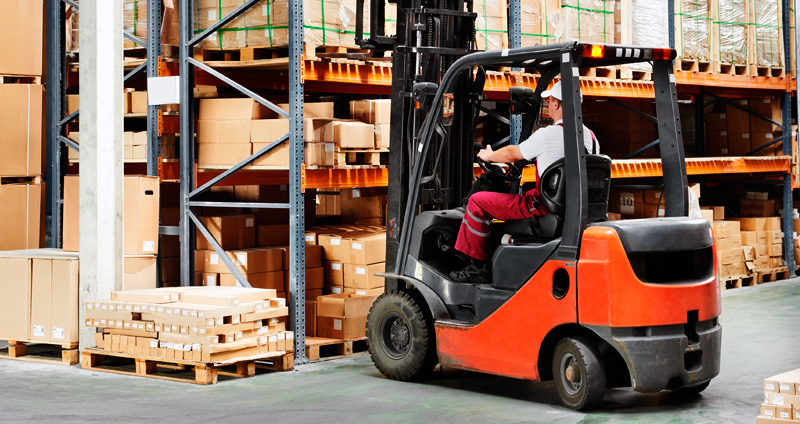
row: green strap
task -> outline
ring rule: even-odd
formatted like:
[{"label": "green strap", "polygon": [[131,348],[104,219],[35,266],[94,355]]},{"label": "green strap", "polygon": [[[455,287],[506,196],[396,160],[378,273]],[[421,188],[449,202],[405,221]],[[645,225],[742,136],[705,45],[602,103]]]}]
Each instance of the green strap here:
[{"label": "green strap", "polygon": [[[134,19],[133,26],[133,35],[135,36],[137,31],[138,15],[138,0],[134,0],[133,3],[133,9],[134,7],[133,16],[134,16],[133,21]],[[135,44],[134,42],[134,46],[136,46]]]},{"label": "green strap", "polygon": [[267,10],[267,27],[269,27],[265,30],[268,32],[270,40],[270,47],[273,47],[273,32],[271,24],[271,17],[270,4],[271,0],[267,0],[267,6],[266,4]]},{"label": "green strap", "polygon": [[486,7],[486,1],[488,0],[483,0],[483,5],[484,27],[485,49],[486,50],[488,50],[488,19]]},{"label": "green strap", "polygon": [[322,44],[325,45],[326,43],[326,32],[324,28],[325,26],[325,13],[324,0],[320,0],[321,6],[321,23],[323,28],[322,31]]}]

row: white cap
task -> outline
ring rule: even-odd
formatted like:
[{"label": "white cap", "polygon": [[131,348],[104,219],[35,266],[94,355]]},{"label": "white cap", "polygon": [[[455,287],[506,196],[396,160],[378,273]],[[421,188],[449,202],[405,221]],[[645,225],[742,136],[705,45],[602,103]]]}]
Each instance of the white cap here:
[{"label": "white cap", "polygon": [[[551,89],[543,91],[541,95],[542,99],[545,99],[549,97],[552,97],[560,101],[564,101],[563,100],[561,85],[561,81],[557,81]],[[582,103],[582,92],[580,96]]]}]

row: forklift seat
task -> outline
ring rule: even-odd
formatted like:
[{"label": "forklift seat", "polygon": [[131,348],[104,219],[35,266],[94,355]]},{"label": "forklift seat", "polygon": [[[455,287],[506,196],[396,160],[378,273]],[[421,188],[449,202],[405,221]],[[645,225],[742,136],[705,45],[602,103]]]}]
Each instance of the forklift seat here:
[{"label": "forklift seat", "polygon": [[[542,174],[539,186],[540,194],[540,200],[550,213],[540,217],[534,216],[524,220],[506,221],[503,226],[503,233],[511,236],[512,240],[523,241],[534,241],[551,240],[560,236],[563,225],[566,201],[566,184],[562,184],[565,173],[565,163],[563,157],[548,167]],[[586,154],[586,160],[588,191],[588,223],[603,222],[607,220],[608,199],[610,188],[610,177],[611,159],[604,155],[598,155]]]}]

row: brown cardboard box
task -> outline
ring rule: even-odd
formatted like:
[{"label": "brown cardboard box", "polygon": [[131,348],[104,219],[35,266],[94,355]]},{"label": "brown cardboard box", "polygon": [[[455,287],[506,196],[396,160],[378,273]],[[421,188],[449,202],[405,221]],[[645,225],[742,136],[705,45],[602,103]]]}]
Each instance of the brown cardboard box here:
[{"label": "brown cardboard box", "polygon": [[262,120],[256,120],[252,121],[252,127],[250,135],[250,140],[254,143],[272,143],[288,133],[289,133],[289,119],[264,119]]},{"label": "brown cardboard box", "polygon": [[357,148],[374,149],[375,145],[374,126],[369,124],[353,121],[340,121],[338,122],[333,122],[333,141],[338,147],[345,148]]},{"label": "brown cardboard box", "polygon": [[0,186],[0,250],[36,249],[42,247],[44,240],[43,222],[44,218],[44,184],[9,184]]},{"label": "brown cardboard box", "polygon": [[777,406],[776,409],[776,417],[780,420],[793,420],[793,410],[792,406]]},{"label": "brown cardboard box", "polygon": [[324,261],[325,276],[325,280],[328,285],[335,286],[343,286],[344,279],[343,270],[343,263],[336,261]]},{"label": "brown cardboard box", "polygon": [[381,273],[385,271],[385,263],[381,263],[364,266],[348,264],[344,263],[343,266],[344,287],[358,289],[367,290],[382,287],[384,287],[384,279],[375,275],[377,273]]},{"label": "brown cardboard box", "polygon": [[49,342],[51,334],[50,320],[52,275],[52,259],[46,259],[32,258],[32,268],[30,308],[30,320],[31,324],[30,335],[30,340]]},{"label": "brown cardboard box", "polygon": [[304,145],[305,159],[305,164],[309,166],[334,166],[334,143],[307,143]]},{"label": "brown cardboard box", "polygon": [[[306,102],[303,104],[304,118],[334,118],[334,102]],[[286,111],[290,110],[287,102],[276,105]]]},{"label": "brown cardboard box", "polygon": [[390,124],[382,124],[380,125],[376,125],[374,130],[375,134],[375,149],[390,149]]},{"label": "brown cardboard box", "polygon": [[289,224],[283,224],[281,225],[258,225],[258,246],[281,246],[289,244]]},{"label": "brown cardboard box", "polygon": [[743,156],[751,150],[751,140],[750,133],[747,132],[741,133],[729,131],[728,136],[728,151],[730,155],[735,156]]},{"label": "brown cardboard box", "polygon": [[351,264],[367,265],[386,261],[386,233],[379,233],[343,239],[343,262]]},{"label": "brown cardboard box", "polygon": [[[323,266],[322,255],[322,247],[315,245],[309,245],[307,244],[305,248],[305,260],[306,268],[317,268]],[[286,259],[288,259],[288,250],[285,256]],[[288,265],[288,260],[284,264]],[[288,269],[287,265],[284,269]]]},{"label": "brown cardboard box", "polygon": [[738,100],[740,106],[746,110],[741,110],[731,105],[726,105],[726,111],[727,119],[725,120],[726,124],[726,128],[729,133],[750,133],[750,116],[748,111],[749,105],[747,100]]},{"label": "brown cardboard box", "polygon": [[[180,257],[161,257],[161,281],[166,283],[180,281]],[[164,245],[163,240],[174,239],[175,237],[168,238],[162,239],[162,246]]]},{"label": "brown cardboard box", "polygon": [[236,306],[243,303],[256,302],[260,300],[267,300],[276,298],[276,290],[270,290],[251,288],[229,287],[206,287],[180,292],[180,301],[186,303],[193,303],[207,305],[232,306]]},{"label": "brown cardboard box", "polygon": [[770,244],[781,244],[783,240],[782,233],[782,231],[778,230],[768,230],[767,232],[767,236]]},{"label": "brown cardboard box", "polygon": [[[283,260],[283,251],[279,249],[252,248],[252,249],[229,251],[228,255],[233,262],[242,273],[251,274],[277,271],[282,270]],[[217,271],[224,274],[230,274],[230,272],[224,264],[220,261]]]},{"label": "brown cardboard box", "polygon": [[[156,256],[150,255],[132,256],[126,255],[123,259],[123,281],[122,290],[156,289],[157,260]],[[162,260],[162,269],[164,268],[165,260]],[[178,263],[180,258],[169,258],[172,259],[178,259]],[[169,282],[174,280],[165,280]]]},{"label": "brown cardboard box", "polygon": [[[200,220],[219,243],[224,250],[234,250],[251,248],[255,246],[255,219],[254,215],[246,215],[233,215],[221,217],[202,217]],[[212,250],[211,246],[202,234],[198,230],[196,248],[199,250]]]},{"label": "brown cardboard box", "polygon": [[70,343],[78,343],[80,326],[78,321],[79,311],[79,262],[78,258],[66,259],[53,259],[52,264],[51,309],[51,341],[55,342]]},{"label": "brown cardboard box", "polygon": [[197,164],[200,166],[232,166],[237,164],[247,158],[252,154],[253,145],[250,143],[228,143],[224,144],[214,143],[203,143],[197,145],[198,157]]},{"label": "brown cardboard box", "polygon": [[[284,288],[284,270],[277,270],[279,271],[264,272],[244,275],[253,288],[268,289],[273,289],[277,291],[282,291]],[[219,286],[236,286],[237,284],[234,275],[226,273],[219,273]]]},{"label": "brown cardboard box", "polygon": [[782,232],[781,220],[780,217],[767,217],[765,220],[765,226],[766,230],[777,231]]},{"label": "brown cardboard box", "polygon": [[745,261],[754,261],[756,257],[756,251],[754,246],[750,245],[743,245],[742,249],[743,255]]},{"label": "brown cardboard box", "polygon": [[727,115],[724,113],[709,113],[705,115],[705,119],[706,127],[707,131],[727,131]]},{"label": "brown cardboard box", "polygon": [[317,324],[317,336],[331,338],[346,339],[364,336],[367,315],[372,304],[378,296],[361,296],[347,294],[327,295],[318,297]]},{"label": "brown cardboard box", "polygon": [[756,231],[741,231],[740,233],[742,237],[742,244],[744,245],[751,246],[755,246],[759,244],[758,242],[757,233]]},{"label": "brown cardboard box", "polygon": [[274,112],[250,98],[212,98],[208,99],[201,99],[199,103],[199,120],[243,120],[270,119],[277,116]]},{"label": "brown cardboard box", "polygon": [[350,102],[350,115],[352,119],[356,119],[366,123],[377,124],[390,124],[391,106],[391,99],[383,99],[381,100],[355,100]]},{"label": "brown cardboard box", "polygon": [[134,91],[130,93],[130,112],[133,114],[146,114],[147,112],[148,102],[147,91]]},{"label": "brown cardboard box", "polygon": [[11,1],[3,3],[4,15],[3,21],[0,27],[0,39],[5,40],[0,46],[0,55],[3,59],[0,63],[0,74],[11,75],[43,76],[44,22],[44,1]]},{"label": "brown cardboard box", "polygon": [[[714,218],[714,214],[713,210],[703,209],[700,210],[702,218],[710,222],[708,223],[713,223]],[[610,218],[609,216],[609,220],[611,220]]]},{"label": "brown cardboard box", "polygon": [[[251,141],[252,126],[261,121],[239,120],[199,120],[197,126],[197,142],[202,144],[207,143],[237,144],[250,143]],[[282,120],[287,122],[289,120]]]},{"label": "brown cardboard box", "polygon": [[339,234],[320,234],[318,237],[318,243],[323,249],[323,259],[331,261],[342,261],[342,236]]},{"label": "brown cardboard box", "polygon": [[[258,166],[289,167],[289,161],[290,145],[288,141],[285,141],[272,148],[271,150],[253,162],[253,165]],[[253,153],[257,153],[264,148],[270,145],[272,143],[260,143],[254,142],[252,145]]]},{"label": "brown cardboard box", "polygon": [[770,257],[770,268],[778,268],[783,266],[783,262],[781,257]]},{"label": "brown cardboard box", "polygon": [[733,220],[740,222],[740,227],[742,231],[755,231],[757,232],[766,231],[766,218],[738,218]]},{"label": "brown cardboard box", "polygon": [[0,157],[0,175],[7,176],[34,176],[41,175],[43,170],[44,149],[43,139],[44,135],[44,89],[42,85],[11,84],[0,84],[0,113],[0,143],[3,153]]},{"label": "brown cardboard box", "polygon": [[341,215],[345,216],[351,219],[360,219],[367,218],[382,217],[384,213],[385,203],[385,197],[378,190],[362,189],[348,189],[340,191],[339,199],[341,203]]},{"label": "brown cardboard box", "polygon": [[[159,182],[157,177],[139,176],[125,176],[123,180],[124,198],[123,224],[124,238],[124,254],[133,255],[150,255],[158,253],[159,199]],[[64,178],[63,237],[63,251],[78,251],[79,247],[79,176],[71,175]]]},{"label": "brown cardboard box", "polygon": [[306,329],[306,337],[315,337],[317,333],[316,332],[317,305],[317,300],[306,300],[305,304]]},{"label": "brown cardboard box", "polygon": [[762,404],[760,410],[760,415],[766,417],[771,418],[775,418],[776,416],[776,407],[777,406],[773,405]]},{"label": "brown cardboard box", "polygon": [[740,226],[739,222],[735,221],[715,221],[713,224],[715,238],[725,238],[730,237],[740,232]]},{"label": "brown cardboard box", "polygon": [[[307,291],[312,290],[322,290],[324,287],[325,278],[324,277],[324,267],[316,267],[314,268],[307,268],[305,276],[305,287]],[[289,291],[287,286],[287,291]],[[308,298],[313,298],[309,296]]]},{"label": "brown cardboard box", "polygon": [[757,200],[741,199],[741,213],[743,216],[764,217],[773,215],[777,212],[776,204],[774,199],[766,200]]},{"label": "brown cardboard box", "polygon": [[[750,101],[750,108],[751,112],[771,119],[778,123],[782,122],[781,103],[779,99],[769,98],[764,99],[755,99]],[[750,119],[751,132],[767,132],[780,131],[782,128],[757,117],[751,114]]]}]

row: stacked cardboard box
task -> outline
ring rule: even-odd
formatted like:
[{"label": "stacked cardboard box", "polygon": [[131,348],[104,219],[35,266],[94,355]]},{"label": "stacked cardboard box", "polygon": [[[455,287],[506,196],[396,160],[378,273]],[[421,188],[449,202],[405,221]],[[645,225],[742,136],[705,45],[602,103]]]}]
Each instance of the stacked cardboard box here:
[{"label": "stacked cardboard box", "polygon": [[740,199],[741,205],[741,215],[747,217],[767,217],[775,215],[777,209],[777,205],[775,199],[768,199],[769,196],[767,192],[747,192],[744,199]]},{"label": "stacked cardboard box", "polygon": [[339,339],[348,339],[365,337],[366,324],[368,313],[377,295],[342,294],[323,295],[317,298],[316,307],[316,336]]},{"label": "stacked cardboard box", "polygon": [[798,369],[764,379],[764,402],[761,406],[760,413],[756,420],[756,424],[776,424],[800,420],[800,369]]},{"label": "stacked cardboard box", "polygon": [[720,276],[722,279],[733,277],[745,276],[749,274],[745,261],[739,222],[735,221],[714,221],[713,225],[715,244],[720,271]]},{"label": "stacked cardboard box", "polygon": [[[44,1],[8,1],[3,3],[3,14],[0,18],[0,39],[4,40],[0,48],[0,55],[3,59],[0,63],[0,75],[43,76],[44,40]],[[0,94],[0,98],[4,99],[3,104],[7,105],[12,102],[7,101],[5,95]]]},{"label": "stacked cardboard box", "polygon": [[756,271],[780,267],[783,266],[782,261],[783,247],[781,225],[779,217],[766,217],[764,218],[739,218],[735,220],[740,223],[742,243],[745,247],[744,249],[745,255],[748,258],[752,255],[752,259],[748,260],[752,263],[752,270]]},{"label": "stacked cardboard box", "polygon": [[[156,257],[159,247],[158,229],[159,225],[159,183],[157,177],[139,176],[124,176],[123,215],[123,285],[123,289],[135,289],[154,288],[156,284]],[[63,236],[63,250],[69,252],[79,252],[79,177],[74,174],[64,177]]]},{"label": "stacked cardboard box", "polygon": [[369,124],[373,124],[374,142],[371,148],[380,149],[389,149],[390,145],[390,128],[391,100],[386,99],[382,100],[358,100],[350,102],[350,114],[351,118]]},{"label": "stacked cardboard box", "polygon": [[0,339],[10,340],[33,341],[60,344],[78,343],[78,281],[79,263],[77,254],[54,249],[36,249],[4,252],[0,255],[0,274],[4,275],[0,283],[0,290],[3,294],[0,298]]},{"label": "stacked cardboard box", "polygon": [[782,8],[781,2],[777,0],[752,0],[749,6],[750,20],[753,31],[751,34],[752,39],[751,48],[754,57],[752,59],[754,64],[759,67],[779,68],[783,66],[783,39],[781,10]]},{"label": "stacked cardboard box", "polygon": [[[656,127],[654,123],[639,113],[635,112],[613,102],[600,101],[596,102],[584,102],[583,107],[583,115],[586,126],[594,132],[602,147],[602,153],[618,159],[631,153],[655,140],[657,136]],[[647,103],[631,103],[630,106],[652,116],[654,112],[654,105]],[[655,146],[636,157],[656,157],[659,149]]]},{"label": "stacked cardboard box", "polygon": [[124,352],[135,355],[209,362],[250,357],[269,352],[285,351],[294,339],[292,332],[286,331],[286,318],[288,314],[285,299],[278,298],[274,290],[236,288],[232,287],[207,287],[203,288],[170,288],[113,292],[111,301],[85,303],[85,326],[101,328],[95,337],[98,347],[109,351]]}]

